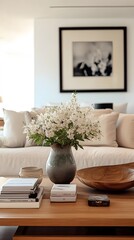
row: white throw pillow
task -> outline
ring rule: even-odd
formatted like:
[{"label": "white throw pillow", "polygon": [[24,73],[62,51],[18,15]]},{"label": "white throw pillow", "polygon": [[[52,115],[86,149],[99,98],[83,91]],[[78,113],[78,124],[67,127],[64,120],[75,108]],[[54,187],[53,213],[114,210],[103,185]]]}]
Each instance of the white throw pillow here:
[{"label": "white throw pillow", "polygon": [[119,116],[117,128],[117,141],[119,146],[124,147],[130,148],[134,148],[134,114],[120,114]]},{"label": "white throw pillow", "polygon": [[[36,113],[32,111],[30,112],[26,112],[25,115],[25,121],[26,125],[31,124],[29,123],[33,120],[31,119],[36,119],[37,114],[38,114],[40,113]],[[28,139],[26,135],[25,147],[27,147],[36,146],[35,142],[31,139]]]},{"label": "white throw pillow", "polygon": [[127,107],[128,103],[124,103],[122,104],[114,104],[113,107],[113,111],[120,113],[126,113],[127,111]]},{"label": "white throw pillow", "polygon": [[108,146],[117,147],[118,145],[116,139],[116,126],[119,114],[120,113],[112,112],[108,114],[103,114],[99,116],[97,116],[97,120],[98,120],[100,125],[101,135],[100,139],[94,140],[96,139],[90,140],[86,140],[83,142],[82,143],[81,141],[82,145],[101,146]]},{"label": "white throw pillow", "polygon": [[24,131],[25,117],[25,112],[18,112],[10,110],[3,109],[4,117],[4,128],[3,133],[4,139],[4,143],[3,143],[5,147],[24,147],[26,138],[26,135],[22,132]]}]

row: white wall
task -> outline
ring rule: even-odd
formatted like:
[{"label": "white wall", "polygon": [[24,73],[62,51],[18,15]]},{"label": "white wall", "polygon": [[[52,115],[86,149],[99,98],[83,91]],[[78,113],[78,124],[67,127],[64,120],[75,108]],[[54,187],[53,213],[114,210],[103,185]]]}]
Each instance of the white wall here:
[{"label": "white wall", "polygon": [[[0,91],[0,95],[3,99],[3,103],[2,107],[8,109],[16,110],[19,111],[31,109],[34,104],[34,27],[33,20],[17,19],[13,21],[11,17],[12,24],[7,26],[8,27],[4,29],[7,34],[7,38],[5,34],[3,38],[0,37]],[[0,105],[0,116],[2,116],[2,109]],[[0,31],[0,36],[2,35],[2,31]]]},{"label": "white wall", "polygon": [[79,27],[90,26],[127,26],[127,73],[127,82],[128,88],[127,92],[111,92],[91,93],[93,92],[85,93],[78,93],[78,98],[80,102],[92,102],[90,103],[99,102],[110,102],[121,103],[128,102],[129,112],[134,111],[134,109],[132,110],[133,105],[134,83],[134,19],[110,19],[105,19],[39,19],[35,20],[35,106],[39,107],[48,103],[49,102],[63,102],[70,99],[71,93],[60,93],[59,88],[59,38],[58,31],[59,27],[70,27],[75,26]]}]

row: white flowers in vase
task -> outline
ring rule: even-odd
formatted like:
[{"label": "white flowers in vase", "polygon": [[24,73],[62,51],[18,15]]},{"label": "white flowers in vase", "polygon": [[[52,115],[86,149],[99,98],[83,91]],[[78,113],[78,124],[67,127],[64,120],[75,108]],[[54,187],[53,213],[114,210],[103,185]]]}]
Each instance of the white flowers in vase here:
[{"label": "white flowers in vase", "polygon": [[24,127],[24,131],[27,135],[27,139],[32,139],[37,145],[48,146],[55,144],[59,144],[61,147],[67,145],[73,146],[77,151],[78,147],[82,148],[81,141],[88,139],[90,140],[99,138],[101,133],[100,131],[99,122],[94,120],[91,116],[92,116],[92,108],[81,108],[77,101],[77,97],[76,93],[73,93],[70,102],[64,104],[62,103],[58,106],[50,107],[46,107],[45,112],[40,114],[27,125]]}]

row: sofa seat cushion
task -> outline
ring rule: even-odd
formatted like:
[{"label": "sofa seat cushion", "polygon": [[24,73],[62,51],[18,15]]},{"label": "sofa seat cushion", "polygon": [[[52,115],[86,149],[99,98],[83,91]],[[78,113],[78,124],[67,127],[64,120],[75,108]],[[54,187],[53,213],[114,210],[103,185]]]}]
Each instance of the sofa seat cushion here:
[{"label": "sofa seat cushion", "polygon": [[[40,147],[42,146],[37,147],[33,146],[35,147],[19,148],[0,148],[0,175],[3,176],[16,176],[19,174],[20,168],[28,166],[36,166],[40,168],[43,168],[44,175],[46,175],[46,171],[45,169],[50,150],[50,147]],[[89,167],[107,165],[123,164],[125,163],[134,162],[134,150],[132,149],[118,147],[116,148],[110,147],[106,147],[84,146],[84,149],[81,149],[75,150],[75,148],[72,148],[73,154],[76,162],[77,168],[78,169]]]}]

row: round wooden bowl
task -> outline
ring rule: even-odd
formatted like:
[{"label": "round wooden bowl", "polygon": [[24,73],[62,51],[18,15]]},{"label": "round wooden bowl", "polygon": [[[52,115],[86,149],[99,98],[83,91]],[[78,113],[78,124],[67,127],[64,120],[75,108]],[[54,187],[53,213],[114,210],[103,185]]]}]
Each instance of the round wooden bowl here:
[{"label": "round wooden bowl", "polygon": [[125,165],[114,165],[110,166],[102,166],[87,168],[81,169],[77,171],[77,177],[81,182],[90,187],[101,190],[109,190],[116,191],[130,189],[128,188],[134,187],[134,169]]}]

